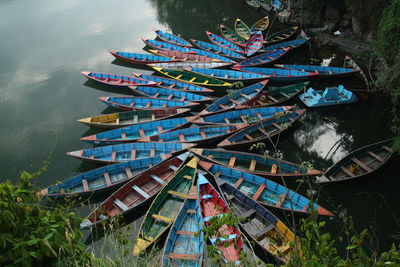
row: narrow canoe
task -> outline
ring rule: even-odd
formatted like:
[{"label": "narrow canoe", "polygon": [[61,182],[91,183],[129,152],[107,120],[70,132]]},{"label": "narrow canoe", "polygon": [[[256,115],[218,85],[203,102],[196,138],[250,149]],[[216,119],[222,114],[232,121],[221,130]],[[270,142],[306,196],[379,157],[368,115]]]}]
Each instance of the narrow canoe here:
[{"label": "narrow canoe", "polygon": [[249,57],[257,52],[262,48],[263,44],[263,36],[261,31],[258,31],[250,38],[246,44],[246,56]]},{"label": "narrow canoe", "polygon": [[251,36],[251,31],[249,27],[241,20],[238,17],[235,22],[235,30],[244,40],[248,40]]},{"label": "narrow canoe", "polygon": [[[171,158],[156,165],[137,176],[133,179],[129,181],[112,194],[87,216],[82,222],[80,228],[83,229],[94,227],[101,227],[103,223],[119,216],[125,216],[137,208],[151,200],[164,186],[167,183],[173,178],[176,173],[183,165],[190,153],[186,152],[186,153]],[[129,172],[129,168],[124,171]]]},{"label": "narrow canoe", "polygon": [[[251,198],[259,203],[270,207],[290,211],[292,208],[294,212],[302,214],[310,214],[310,209],[309,204],[311,201],[307,198],[279,184],[265,178],[235,169],[209,162],[201,161],[198,164],[216,179],[218,178],[230,184]],[[334,215],[329,211],[315,203],[312,203],[314,209],[317,210],[319,215],[332,216]],[[292,204],[289,202],[291,198]]]},{"label": "narrow canoe", "polygon": [[298,26],[294,26],[294,27],[289,28],[275,33],[269,36],[264,38],[264,44],[268,44],[266,45],[272,44],[277,42],[281,42],[286,40],[294,35],[298,28]]},{"label": "narrow canoe", "polygon": [[214,44],[220,47],[228,49],[237,53],[245,53],[244,49],[232,42],[222,37],[208,31],[206,31],[206,33],[208,37],[211,41]]},{"label": "narrow canoe", "polygon": [[150,63],[145,65],[152,67],[166,68],[173,69],[194,68],[217,68],[230,67],[233,63],[224,62],[220,62],[204,61],[205,62],[197,61],[176,61],[172,62],[168,62]]},{"label": "narrow canoe", "polygon": [[164,155],[156,157],[141,159],[104,166],[69,178],[59,183],[50,186],[40,191],[40,195],[53,198],[78,197],[82,196],[83,197],[89,196],[93,194],[109,192],[119,187],[152,166],[161,162],[171,157],[171,155]]},{"label": "narrow canoe", "polygon": [[235,65],[236,67],[245,66],[259,66],[271,63],[286,54],[290,49],[289,48],[285,48],[283,49],[277,50],[270,52],[263,53],[259,55],[254,56],[240,62]]},{"label": "narrow canoe", "polygon": [[242,60],[246,58],[243,55],[229,49],[213,44],[206,42],[201,41],[193,39],[191,39],[192,43],[193,43],[201,49],[205,50],[209,52],[215,53],[219,55],[221,55],[225,57],[231,58],[235,60]]},{"label": "narrow canoe", "polygon": [[173,59],[166,57],[150,54],[133,53],[127,52],[123,52],[109,51],[115,58],[119,59],[128,63],[144,65],[149,63],[168,62],[173,60]]},{"label": "narrow canoe", "polygon": [[352,58],[346,55],[344,61],[343,67],[346,68],[351,68],[357,70],[365,84],[365,86],[366,92],[361,94],[363,95],[365,99],[368,99],[370,92],[369,83],[368,79],[365,74],[363,70],[359,66]]},{"label": "narrow canoe", "polygon": [[260,8],[260,4],[259,0],[246,0],[247,5],[256,10]]},{"label": "narrow canoe", "polygon": [[102,145],[107,145],[123,143],[127,143],[137,141],[138,139],[166,132],[176,129],[185,125],[197,117],[186,117],[182,118],[176,118],[170,119],[151,122],[147,122],[108,131],[84,137],[79,139],[91,144]]},{"label": "narrow canoe", "polygon": [[153,136],[146,137],[139,140],[139,141],[144,142],[162,142],[183,143],[210,144],[217,141],[222,139],[230,135],[238,130],[244,126],[241,125],[212,125],[214,126],[209,126],[191,127],[172,131]]},{"label": "narrow canoe", "polygon": [[326,25],[322,27],[308,28],[307,31],[310,35],[313,35],[317,33],[321,33],[327,31],[328,29],[328,25]]},{"label": "narrow canoe", "polygon": [[212,125],[216,124],[241,125],[247,125],[267,119],[287,110],[292,110],[295,106],[278,106],[276,107],[258,107],[254,108],[242,107],[232,111],[225,112],[214,114],[216,113],[208,114],[204,115],[198,118],[193,120],[192,122],[198,124],[208,124]]},{"label": "narrow canoe", "polygon": [[299,47],[306,43],[311,39],[307,37],[308,38],[302,38],[284,42],[269,46],[266,47],[258,51],[261,52],[259,53],[266,52],[264,53],[271,52],[282,49],[294,49]]},{"label": "narrow canoe", "polygon": [[251,238],[257,244],[270,255],[283,262],[283,263],[287,263],[290,258],[290,255],[292,251],[290,243],[295,243],[295,238],[294,233],[280,220],[271,212],[248,196],[235,188],[235,187],[221,179],[217,179],[217,183],[220,190],[228,201],[229,205],[234,208],[234,214],[239,218],[243,218],[239,222],[241,227]]},{"label": "narrow canoe", "polygon": [[205,87],[199,86],[193,84],[182,82],[172,79],[156,76],[149,75],[140,73],[132,73],[134,76],[147,80],[155,82],[159,87],[167,88],[171,89],[180,90],[187,92],[198,93],[211,93],[215,91],[213,90]]},{"label": "narrow canoe", "polygon": [[138,110],[123,112],[107,114],[85,118],[79,119],[77,121],[86,125],[94,128],[109,129],[114,129],[124,127],[141,123],[155,121],[172,118],[186,113],[190,111],[190,109],[167,109],[163,110]]},{"label": "narrow canoe", "polygon": [[329,35],[328,39],[337,45],[342,49],[351,53],[359,54],[373,52],[373,50],[370,46],[365,43],[356,41],[351,41],[349,40],[331,37],[329,34],[328,37]]},{"label": "narrow canoe", "polygon": [[162,234],[173,224],[188,194],[194,183],[197,167],[198,158],[194,157],[177,172],[174,176],[163,188],[158,194],[154,200],[144,218],[138,233],[133,251],[134,256],[137,256],[143,252],[156,241],[157,241]]},{"label": "narrow canoe", "polygon": [[212,69],[192,68],[188,68],[185,70],[204,76],[206,76],[212,79],[216,78],[219,79],[229,81],[236,81],[253,82],[257,82],[261,80],[265,80],[267,78],[264,76],[256,73],[252,73],[240,71],[221,69]]},{"label": "narrow canoe", "polygon": [[283,83],[296,82],[306,81],[315,76],[319,75],[318,73],[310,72],[305,72],[296,70],[292,70],[277,68],[255,67],[249,67],[235,66],[231,68],[236,70],[250,72],[265,75],[265,78],[270,79],[270,81]]},{"label": "narrow canoe", "polygon": [[202,75],[187,71],[183,70],[165,69],[163,68],[153,67],[154,70],[170,78],[171,78],[175,79],[179,81],[186,82],[209,87],[228,88],[232,86],[232,84],[218,79]]},{"label": "narrow canoe", "polygon": [[[198,176],[198,192],[199,196],[201,213],[204,226],[208,227],[216,220],[225,214],[226,217],[229,211],[229,207],[223,198],[219,194],[218,192],[204,176],[199,173]],[[225,224],[220,228],[218,230],[220,236],[228,236],[226,239],[219,236],[210,236],[209,239],[214,247],[215,245],[222,256],[227,263],[232,262],[238,265],[240,264],[239,256],[245,252],[243,241],[239,227]],[[216,242],[218,238],[220,242]]]},{"label": "narrow canoe", "polygon": [[162,266],[188,266],[199,267],[202,266],[204,241],[203,241],[204,235],[202,231],[202,220],[198,197],[197,187],[193,186],[188,195],[174,223],[171,228],[164,247],[162,259]]},{"label": "narrow canoe", "polygon": [[113,97],[99,97],[98,99],[107,105],[118,109],[127,110],[160,110],[173,109],[188,108],[192,108],[200,103],[196,103],[198,102],[183,101],[164,99],[160,99],[148,97],[121,96],[117,96]]},{"label": "narrow canoe", "polygon": [[106,85],[119,87],[123,87],[139,85],[144,86],[153,86],[157,84],[155,82],[135,77],[124,75],[95,72],[82,71],[81,74],[85,76],[88,80],[92,80]]},{"label": "narrow canoe", "polygon": [[263,106],[275,105],[282,104],[282,103],[291,99],[296,96],[299,92],[304,91],[310,82],[302,82],[300,83],[290,84],[288,85],[276,87],[277,86],[268,86],[268,89],[266,97],[259,100],[261,101]]},{"label": "narrow canoe", "polygon": [[352,68],[334,67],[327,66],[307,65],[300,65],[280,64],[276,64],[273,66],[277,67],[287,69],[297,70],[305,72],[310,72],[319,73],[318,77],[325,78],[329,77],[333,77],[336,78],[339,74],[340,76],[347,75],[351,75],[359,72],[360,71]]},{"label": "narrow canoe", "polygon": [[239,106],[246,105],[250,105],[256,101],[261,97],[263,88],[265,87],[269,80],[264,80],[264,81],[254,84],[238,90],[233,90],[226,95],[218,99],[214,102],[206,107],[206,108],[198,114],[202,115],[218,112],[231,110]]},{"label": "narrow canoe", "polygon": [[260,6],[265,10],[269,12],[273,8],[272,5],[271,0],[260,0]]},{"label": "narrow canoe", "polygon": [[221,33],[224,38],[236,44],[236,45],[245,46],[246,42],[237,32],[224,25],[220,24],[219,26],[220,30]]},{"label": "narrow canoe", "polygon": [[81,160],[94,163],[106,164],[110,164],[155,157],[170,154],[178,154],[187,149],[194,146],[194,144],[186,143],[142,143],[137,142],[131,143],[97,147],[74,151],[65,153],[68,155]]},{"label": "narrow canoe", "polygon": [[162,50],[151,50],[150,48],[149,52],[155,55],[160,56],[167,57],[173,59],[175,59],[181,61],[193,61],[206,62],[215,61],[219,62],[220,60],[206,56],[202,56],[197,54],[191,53],[187,53],[178,51]]},{"label": "narrow canoe", "polygon": [[270,17],[266,16],[257,21],[251,26],[251,30],[252,34],[253,34],[259,31],[263,31],[267,29],[269,25],[269,18]]},{"label": "narrow canoe", "polygon": [[189,50],[193,53],[197,53],[195,54],[202,56],[206,56],[214,59],[217,60],[224,62],[233,63],[237,63],[233,59],[220,55],[216,53],[211,52],[201,49],[192,48]]},{"label": "narrow canoe", "polygon": [[317,179],[316,183],[327,183],[325,184],[350,181],[369,174],[375,171],[388,161],[393,153],[393,139],[389,139],[362,147],[352,152],[337,162],[326,171],[325,174]]},{"label": "narrow canoe", "polygon": [[298,164],[271,157],[266,157],[262,155],[250,153],[234,151],[229,151],[217,149],[190,148],[190,151],[194,153],[203,160],[219,164],[229,168],[233,168],[270,179],[277,180],[281,180],[282,178],[297,179],[302,178],[305,176],[312,176],[323,175],[322,171],[305,167],[302,167]]},{"label": "narrow canoe", "polygon": [[149,47],[159,50],[168,50],[179,51],[187,53],[190,53],[190,48],[177,45],[165,42],[150,39],[146,39],[142,38],[143,42]]},{"label": "narrow canoe", "polygon": [[305,108],[300,110],[291,111],[287,111],[282,115],[277,115],[271,118],[257,123],[238,131],[221,142],[217,146],[219,147],[233,149],[247,147],[262,142],[266,142],[266,146],[270,143],[269,139],[281,133],[286,130],[300,117],[306,112]]},{"label": "narrow canoe", "polygon": [[170,33],[160,30],[153,29],[155,32],[158,38],[160,38],[162,41],[177,45],[187,47],[191,47],[192,45],[187,41],[182,38],[181,37],[174,34]]},{"label": "narrow canoe", "polygon": [[175,100],[182,101],[205,102],[211,101],[213,99],[205,96],[179,90],[157,87],[148,87],[136,86],[134,87],[130,87],[130,88],[134,93],[145,97],[149,97],[161,99]]}]

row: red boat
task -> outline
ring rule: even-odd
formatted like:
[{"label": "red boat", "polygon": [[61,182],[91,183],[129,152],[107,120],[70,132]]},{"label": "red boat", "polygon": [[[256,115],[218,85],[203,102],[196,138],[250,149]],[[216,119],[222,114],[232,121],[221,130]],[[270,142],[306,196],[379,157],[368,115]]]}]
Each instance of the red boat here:
[{"label": "red boat", "polygon": [[261,31],[258,31],[257,33],[252,36],[246,44],[246,56],[248,57],[254,54],[262,48],[263,44],[263,36]]}]

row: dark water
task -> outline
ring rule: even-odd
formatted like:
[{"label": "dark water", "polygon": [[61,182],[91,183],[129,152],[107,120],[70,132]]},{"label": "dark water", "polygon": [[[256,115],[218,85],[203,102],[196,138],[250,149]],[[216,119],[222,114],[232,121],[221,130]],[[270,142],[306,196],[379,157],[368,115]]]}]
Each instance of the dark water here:
[{"label": "dark water", "polygon": [[[207,41],[204,31],[208,30],[217,33],[219,23],[232,27],[237,16],[249,24],[266,15],[263,10],[255,11],[246,6],[245,1],[178,0],[140,1],[79,1],[75,0],[53,1],[46,0],[38,1],[0,1],[0,37],[0,163],[0,181],[10,180],[15,182],[22,169],[33,173],[41,167],[44,160],[51,156],[49,169],[35,181],[42,187],[95,167],[65,156],[66,152],[89,147],[78,138],[95,132],[75,121],[80,118],[113,111],[98,101],[97,97],[114,95],[117,91],[89,83],[79,72],[85,70],[128,74],[132,71],[151,73],[147,70],[136,70],[114,60],[107,50],[141,52],[144,46],[140,38],[155,38],[154,29],[169,29],[187,39],[192,38]],[[383,99],[372,99],[367,102],[363,101],[353,105],[311,110],[290,132],[282,136],[278,147],[285,159],[299,162],[310,161],[316,168],[324,170],[351,150],[390,137],[388,113],[390,108]],[[354,183],[320,188],[320,202],[327,208],[352,215],[359,229],[374,224],[381,248],[386,249],[395,239],[391,236],[400,232],[396,217],[400,214],[398,189],[400,184],[395,168],[399,158],[393,158],[383,169],[371,176]],[[328,58],[335,54],[331,65],[341,66],[344,54],[335,50],[304,48],[283,58],[280,62],[309,64],[311,58]],[[312,85],[319,87],[341,83],[359,90],[364,88],[360,79],[354,80],[333,80]],[[339,219],[329,220],[329,228],[334,238],[342,230]],[[274,22],[273,31],[286,27]]]}]

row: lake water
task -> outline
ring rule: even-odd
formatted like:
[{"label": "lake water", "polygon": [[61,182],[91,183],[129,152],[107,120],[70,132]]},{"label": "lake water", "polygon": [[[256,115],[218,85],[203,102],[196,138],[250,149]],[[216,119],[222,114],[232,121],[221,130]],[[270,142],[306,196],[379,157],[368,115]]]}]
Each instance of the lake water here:
[{"label": "lake water", "polygon": [[[206,30],[218,33],[218,24],[224,24],[232,28],[237,16],[249,24],[267,14],[262,10],[256,11],[249,8],[244,1],[179,0],[129,1],[124,0],[116,2],[103,1],[51,0],[34,1],[18,0],[2,0],[0,4],[0,37],[0,163],[0,181],[10,180],[16,182],[20,172],[24,170],[31,172],[38,170],[49,156],[51,163],[47,171],[36,180],[39,187],[43,187],[96,166],[82,163],[64,154],[69,151],[90,147],[78,138],[96,132],[78,123],[77,119],[110,111],[96,97],[115,95],[116,91],[88,83],[79,72],[85,70],[125,74],[135,71],[151,74],[148,70],[130,68],[125,65],[115,61],[109,50],[141,52],[144,44],[140,38],[156,38],[153,29],[171,30],[185,38],[207,41]],[[278,147],[285,159],[298,162],[309,161],[318,169],[324,170],[351,150],[390,137],[389,104],[382,99],[372,99],[354,104],[326,109],[311,110],[290,132],[282,136]],[[400,184],[395,169],[399,157],[394,157],[383,169],[370,176],[354,183],[321,188],[319,199],[324,207],[352,215],[359,230],[373,224],[380,241],[380,248],[387,249],[394,240],[393,235],[399,234],[397,217],[400,213],[398,188]],[[306,47],[283,58],[281,62],[310,64],[310,58],[328,58],[337,54],[331,65],[341,66],[344,54],[339,51],[313,48],[311,52]],[[312,85],[318,87],[340,83],[362,89],[361,79],[348,81],[334,80]],[[333,239],[343,229],[338,218],[333,218],[328,223]],[[274,22],[273,31],[286,27]],[[288,104],[300,103],[297,99]],[[295,183],[288,183],[294,189]],[[88,210],[82,210],[84,216]]]}]

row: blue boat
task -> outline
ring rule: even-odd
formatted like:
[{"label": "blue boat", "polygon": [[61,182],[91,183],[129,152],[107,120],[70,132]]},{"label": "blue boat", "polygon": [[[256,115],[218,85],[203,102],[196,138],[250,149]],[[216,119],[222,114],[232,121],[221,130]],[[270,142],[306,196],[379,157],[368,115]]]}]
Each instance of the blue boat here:
[{"label": "blue boat", "polygon": [[[283,186],[268,179],[245,172],[216,164],[210,162],[200,161],[199,165],[217,179],[218,178],[232,185],[239,190],[256,201],[271,208],[275,208],[289,211],[292,210],[297,213],[308,214],[310,213],[309,203],[312,202],[307,198]],[[329,211],[315,203],[312,203],[314,209],[318,211],[318,214],[328,216],[333,216],[333,214]]]},{"label": "blue boat", "polygon": [[257,99],[254,99],[262,96],[261,92],[268,82],[268,80],[263,81],[246,87],[238,90],[234,90],[230,92],[226,95],[218,99],[214,102],[206,107],[206,108],[198,114],[202,115],[206,115],[205,114],[231,110],[239,106],[246,105],[251,105],[251,103],[256,103]]},{"label": "blue boat", "polygon": [[160,30],[153,29],[159,38],[165,42],[171,43],[177,45],[187,47],[192,47],[192,46],[189,42],[178,36],[171,33],[170,33]]},{"label": "blue boat", "polygon": [[314,90],[313,88],[309,88],[306,93],[299,95],[299,99],[308,107],[326,106],[353,103],[357,101],[357,97],[350,91],[345,89],[343,85],[340,85],[336,87],[328,87],[324,90]]},{"label": "blue boat", "polygon": [[232,63],[236,63],[237,62],[229,58],[219,55],[218,54],[203,50],[202,49],[190,48],[190,51],[197,54],[197,55],[202,56],[206,56],[210,58],[216,59],[222,62]]},{"label": "blue boat", "polygon": [[245,54],[245,50],[239,46],[232,42],[222,37],[208,31],[206,31],[207,36],[208,36],[212,43],[222,48],[225,48],[235,52]]},{"label": "blue boat", "polygon": [[263,46],[263,35],[261,31],[257,31],[247,42],[246,45],[246,56],[249,57],[251,56],[260,50]]},{"label": "blue boat", "polygon": [[242,60],[246,58],[242,55],[234,51],[230,50],[226,48],[221,47],[217,45],[201,41],[193,39],[191,39],[192,42],[201,49],[206,50],[206,51],[219,54],[225,57],[232,58],[236,60]]},{"label": "blue boat", "polygon": [[192,93],[180,90],[156,87],[150,87],[134,86],[130,87],[130,88],[133,92],[137,94],[145,97],[149,97],[161,99],[175,100],[184,101],[205,102],[210,101],[213,99],[205,96]]},{"label": "blue boat", "polygon": [[190,53],[190,48],[177,45],[165,42],[150,39],[146,39],[142,38],[143,42],[145,42],[146,45],[155,49],[162,50],[168,50],[179,51],[187,53]]},{"label": "blue boat", "polygon": [[214,69],[192,68],[187,68],[187,70],[192,72],[213,78],[230,81],[240,81],[251,82],[263,80],[269,78],[265,76],[260,74],[247,72],[243,71],[230,70],[222,69]]},{"label": "blue boat", "polygon": [[103,164],[109,164],[154,157],[170,154],[175,154],[194,146],[194,144],[184,143],[142,143],[136,142],[134,143],[130,143],[97,147],[84,149],[70,152],[67,152],[68,155],[84,161]]},{"label": "blue boat", "polygon": [[265,53],[271,52],[282,49],[294,49],[306,43],[311,38],[299,38],[301,39],[297,39],[280,43],[274,45],[268,46],[264,48],[259,50],[259,54],[260,53],[266,52]]},{"label": "blue boat", "polygon": [[202,265],[204,244],[203,243],[202,221],[198,197],[197,187],[193,185],[173,225],[172,226],[166,241],[162,258],[162,266],[182,266],[199,267]]},{"label": "blue boat", "polygon": [[169,132],[151,136],[150,136],[137,140],[143,142],[161,142],[184,143],[194,143],[209,144],[215,141],[222,139],[243,127],[242,125],[215,125],[211,126],[192,127],[181,129],[174,130]]},{"label": "blue boat", "polygon": [[148,97],[121,96],[116,96],[114,97],[99,97],[98,99],[107,105],[118,109],[127,110],[160,110],[171,109],[188,108],[192,108],[200,103],[195,102],[185,101],[172,100],[168,99],[160,99]]},{"label": "blue boat", "polygon": [[98,168],[75,176],[41,190],[40,195],[53,198],[59,198],[73,196],[88,196],[97,193],[103,193],[119,187],[152,166],[158,164],[172,156],[170,155],[166,155],[157,157],[141,159],[120,163],[110,165]]},{"label": "blue boat", "polygon": [[155,86],[155,82],[139,78],[126,75],[114,74],[104,73],[98,72],[82,71],[81,74],[85,76],[88,80],[92,80],[109,86],[113,86],[121,88],[122,87],[133,86],[137,85],[146,86]]},{"label": "blue boat", "polygon": [[165,120],[150,122],[143,123],[121,128],[116,129],[80,138],[80,140],[84,141],[91,144],[103,145],[125,143],[133,142],[146,137],[155,135],[173,130],[183,126],[187,124],[196,117],[185,117],[183,118],[177,118]]},{"label": "blue boat", "polygon": [[261,107],[251,108],[245,107],[231,111],[220,113],[214,114],[208,114],[200,117],[192,121],[193,123],[200,124],[230,124],[243,124],[247,125],[261,121],[272,117],[284,111],[293,109],[295,106],[274,106],[270,107]]},{"label": "blue boat", "polygon": [[281,49],[270,52],[265,53],[251,57],[236,64],[235,66],[239,67],[242,66],[258,66],[267,64],[272,62],[278,59],[287,53],[290,50],[287,48],[283,49]]},{"label": "blue boat", "polygon": [[260,74],[265,76],[265,78],[270,79],[270,81],[283,83],[288,82],[295,82],[306,81],[315,76],[319,75],[318,73],[298,71],[299,70],[291,70],[276,68],[254,67],[241,67],[235,66],[231,68],[233,69],[248,72]]},{"label": "blue boat", "polygon": [[156,76],[149,75],[140,73],[132,73],[134,76],[150,81],[157,83],[157,86],[161,87],[166,88],[184,91],[186,92],[197,93],[210,93],[215,91],[213,90],[205,87],[192,84],[178,81],[173,79]]},{"label": "blue boat", "polygon": [[297,70],[307,72],[311,72],[318,73],[320,78],[326,78],[327,76],[331,77],[341,75],[339,76],[345,75],[354,74],[359,72],[360,71],[352,68],[336,67],[325,66],[309,65],[299,65],[279,64],[275,64],[275,68],[276,67],[293,70]]},{"label": "blue boat", "polygon": [[244,148],[250,147],[251,145],[259,143],[264,141],[268,146],[270,143],[270,139],[286,130],[300,117],[305,113],[306,109],[300,109],[302,110],[287,111],[263,121],[253,124],[235,133],[224,140],[217,145],[218,147],[231,149]]},{"label": "blue boat", "polygon": [[139,64],[143,65],[151,63],[167,62],[174,61],[173,59],[166,57],[150,54],[133,53],[129,52],[120,52],[110,51],[111,54],[116,58],[132,64]]}]

